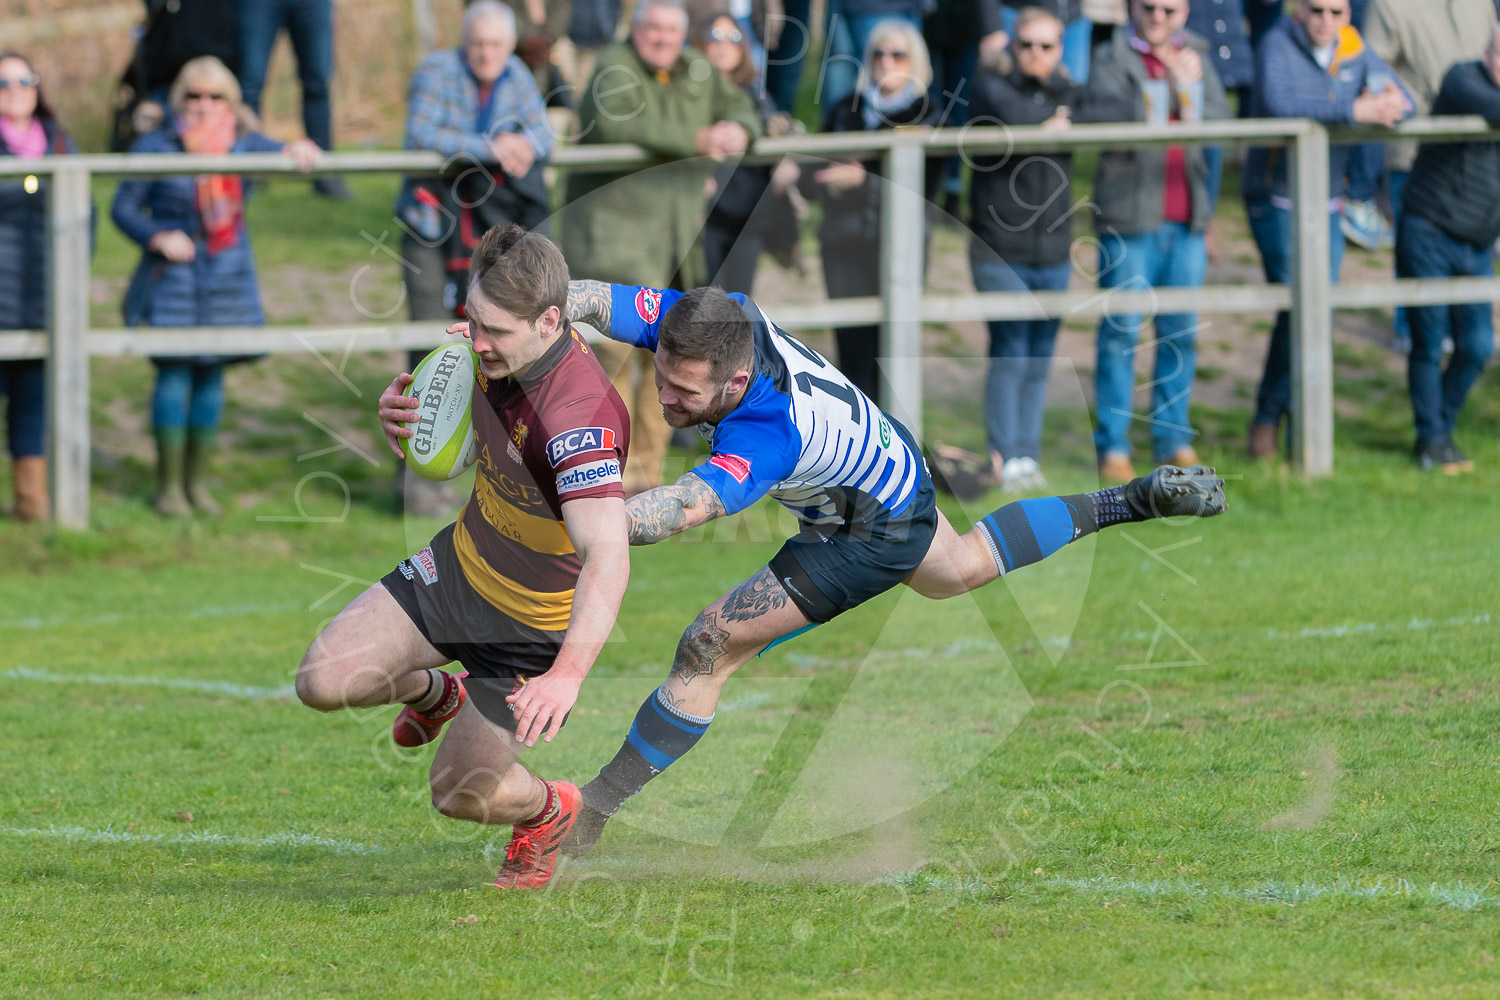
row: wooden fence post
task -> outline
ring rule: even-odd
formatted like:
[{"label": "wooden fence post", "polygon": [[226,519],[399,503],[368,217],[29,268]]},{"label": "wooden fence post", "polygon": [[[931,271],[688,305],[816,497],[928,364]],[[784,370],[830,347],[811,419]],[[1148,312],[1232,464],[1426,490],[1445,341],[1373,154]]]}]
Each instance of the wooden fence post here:
[{"label": "wooden fence post", "polygon": [[896,135],[886,153],[886,170],[881,213],[880,291],[886,310],[881,326],[879,356],[886,393],[883,406],[905,424],[919,444],[923,442],[922,323],[926,204],[924,193],[923,139],[922,135]]},{"label": "wooden fence post", "polygon": [[90,264],[90,172],[82,163],[60,162],[49,181],[50,237],[50,301],[46,366],[47,414],[50,442],[49,480],[54,521],[58,526],[81,531],[88,527],[90,474],[90,396],[87,333],[89,317]]},{"label": "wooden fence post", "polygon": [[1289,178],[1294,190],[1291,281],[1292,391],[1292,463],[1306,477],[1329,476],[1333,471],[1333,381],[1330,247],[1329,199],[1330,191],[1329,141],[1325,128],[1310,121],[1290,144]]}]

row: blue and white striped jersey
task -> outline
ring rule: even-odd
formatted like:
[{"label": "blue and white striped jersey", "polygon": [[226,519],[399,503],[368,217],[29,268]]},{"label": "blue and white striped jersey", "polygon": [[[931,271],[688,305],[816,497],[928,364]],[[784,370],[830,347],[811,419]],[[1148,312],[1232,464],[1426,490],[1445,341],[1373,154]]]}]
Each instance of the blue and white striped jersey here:
[{"label": "blue and white striped jersey", "polygon": [[[862,523],[902,516],[917,494],[922,474],[922,459],[906,431],[856,388],[824,357],[775,327],[757,304],[741,294],[730,295],[746,312],[754,328],[755,370],[741,403],[716,425],[699,425],[711,446],[710,458],[692,471],[715,489],[729,514],[741,512],[767,493],[808,524]],[[683,293],[637,286],[613,285],[611,339],[656,351],[660,320]]]}]

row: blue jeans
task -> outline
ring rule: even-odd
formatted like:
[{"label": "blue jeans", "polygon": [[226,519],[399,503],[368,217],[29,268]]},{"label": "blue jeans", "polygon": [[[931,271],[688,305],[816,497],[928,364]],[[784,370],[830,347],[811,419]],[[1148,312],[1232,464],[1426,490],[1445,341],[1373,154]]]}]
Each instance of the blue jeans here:
[{"label": "blue jeans", "polygon": [[[1408,359],[1408,380],[1419,450],[1428,443],[1450,437],[1467,395],[1493,352],[1492,303],[1484,302],[1408,307],[1412,344]],[[1452,238],[1420,215],[1404,214],[1397,231],[1396,271],[1399,278],[1435,277],[1494,276],[1493,246],[1477,246]],[[1443,338],[1451,336],[1455,349],[1446,369],[1442,368]]]},{"label": "blue jeans", "polygon": [[0,394],[6,397],[6,419],[8,448],[12,458],[40,456],[45,452],[44,442],[46,414],[45,403],[45,365],[42,360],[24,359],[0,361]]},{"label": "blue jeans", "polygon": [[259,113],[269,56],[277,36],[283,27],[287,29],[295,55],[302,94],[302,115],[306,135],[324,149],[331,149],[331,117],[330,84],[333,72],[333,25],[331,0],[242,0],[238,4],[241,60],[240,79],[244,103]]},{"label": "blue jeans", "polygon": [[811,0],[784,0],[783,7],[786,20],[775,48],[769,52],[765,78],[767,93],[771,101],[778,110],[789,113],[793,112],[805,60],[813,39],[811,24]]},{"label": "blue jeans", "polygon": [[218,427],[223,403],[223,364],[196,364],[188,362],[169,362],[160,360],[156,362],[157,375],[152,398],[152,428],[163,430],[177,430],[188,428],[200,430]]},{"label": "blue jeans", "polygon": [[[1047,380],[1061,319],[989,320],[989,365],[986,390],[985,420],[989,450],[1007,458],[1022,457],[1039,459]],[[1057,291],[1067,289],[1071,264],[1036,267],[1019,266],[992,259],[971,261],[974,286],[980,292],[1022,291]]]},{"label": "blue jeans", "polygon": [[[1124,236],[1112,232],[1101,236],[1099,287],[1135,291],[1156,287],[1200,287],[1204,281],[1206,252],[1202,234],[1193,234],[1185,223],[1166,222],[1157,232]],[[1194,433],[1189,423],[1188,409],[1196,368],[1196,312],[1155,315],[1156,340],[1152,382],[1152,410],[1147,414],[1151,427],[1153,459],[1162,460],[1191,443]],[[1096,376],[1096,448],[1101,458],[1108,453],[1130,454],[1129,429],[1133,418],[1134,364],[1138,335],[1144,321],[1140,313],[1106,316],[1099,325]]]},{"label": "blue jeans", "polygon": [[1346,192],[1351,200],[1363,202],[1373,200],[1378,194],[1381,176],[1384,172],[1385,154],[1384,142],[1359,143],[1350,149],[1345,174]]},{"label": "blue jeans", "polygon": [[[1290,412],[1291,382],[1290,313],[1280,310],[1276,316],[1257,397],[1254,423],[1275,426]],[[1246,202],[1246,211],[1252,234],[1262,257],[1265,278],[1268,283],[1290,284],[1291,275],[1292,225],[1290,212],[1267,201]],[[1330,276],[1337,283],[1344,249],[1344,243],[1337,212],[1329,215],[1330,235]]]},{"label": "blue jeans", "polygon": [[[930,53],[934,78],[929,89],[930,106],[939,109],[941,117],[937,125],[945,127],[961,127],[968,121],[969,81],[976,69],[978,56],[977,41],[960,48],[934,48]],[[943,161],[943,191],[956,196],[962,189],[960,174],[960,157],[951,155]]]},{"label": "blue jeans", "polygon": [[[1062,64],[1076,83],[1081,86],[1087,82],[1090,60],[1091,39],[1093,23],[1084,17],[1066,24],[1062,38]],[[1000,9],[1002,29],[1010,36],[1014,37],[1014,27],[1020,11],[1015,7],[1002,5]]]},{"label": "blue jeans", "polygon": [[[1393,170],[1388,171],[1388,190],[1394,223],[1399,229],[1405,186],[1410,173],[1406,170]],[[1409,322],[1405,306],[1397,306],[1394,314],[1393,331],[1395,342],[1409,344],[1411,336]]]}]

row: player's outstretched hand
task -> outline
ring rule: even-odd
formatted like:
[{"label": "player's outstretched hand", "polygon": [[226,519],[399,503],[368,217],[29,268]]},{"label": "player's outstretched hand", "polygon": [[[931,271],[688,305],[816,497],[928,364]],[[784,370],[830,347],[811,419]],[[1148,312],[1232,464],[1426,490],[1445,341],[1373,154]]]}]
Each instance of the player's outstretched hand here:
[{"label": "player's outstretched hand", "polygon": [[378,413],[382,429],[393,452],[404,461],[405,456],[400,445],[401,439],[412,437],[415,432],[405,424],[417,419],[418,400],[404,395],[404,390],[415,380],[411,373],[402,373],[397,376],[380,397]]},{"label": "player's outstretched hand", "polygon": [[528,747],[533,746],[539,736],[549,743],[557,735],[567,714],[575,704],[583,679],[557,675],[554,669],[531,680],[506,698],[517,718],[516,738]]},{"label": "player's outstretched hand", "polygon": [[1140,516],[1150,518],[1181,516],[1212,517],[1222,513],[1227,509],[1223,481],[1212,467],[1197,465],[1191,467],[1161,466],[1146,476],[1132,480],[1123,490],[1123,500]]}]

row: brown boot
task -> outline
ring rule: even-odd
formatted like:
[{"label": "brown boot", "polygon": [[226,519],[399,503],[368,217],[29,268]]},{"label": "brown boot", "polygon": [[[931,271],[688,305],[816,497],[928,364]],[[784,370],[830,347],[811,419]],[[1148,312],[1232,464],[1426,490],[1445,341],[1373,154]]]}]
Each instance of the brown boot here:
[{"label": "brown boot", "polygon": [[1098,469],[1100,478],[1107,483],[1126,483],[1135,478],[1135,472],[1129,456],[1122,452],[1110,452],[1105,454],[1099,462]]},{"label": "brown boot", "polygon": [[1274,458],[1277,454],[1277,425],[1260,423],[1252,423],[1249,430],[1248,455],[1251,459]]},{"label": "brown boot", "polygon": [[47,492],[46,459],[40,456],[26,456],[15,459],[13,471],[16,500],[14,516],[17,521],[32,521],[46,519],[50,514],[50,505]]}]

